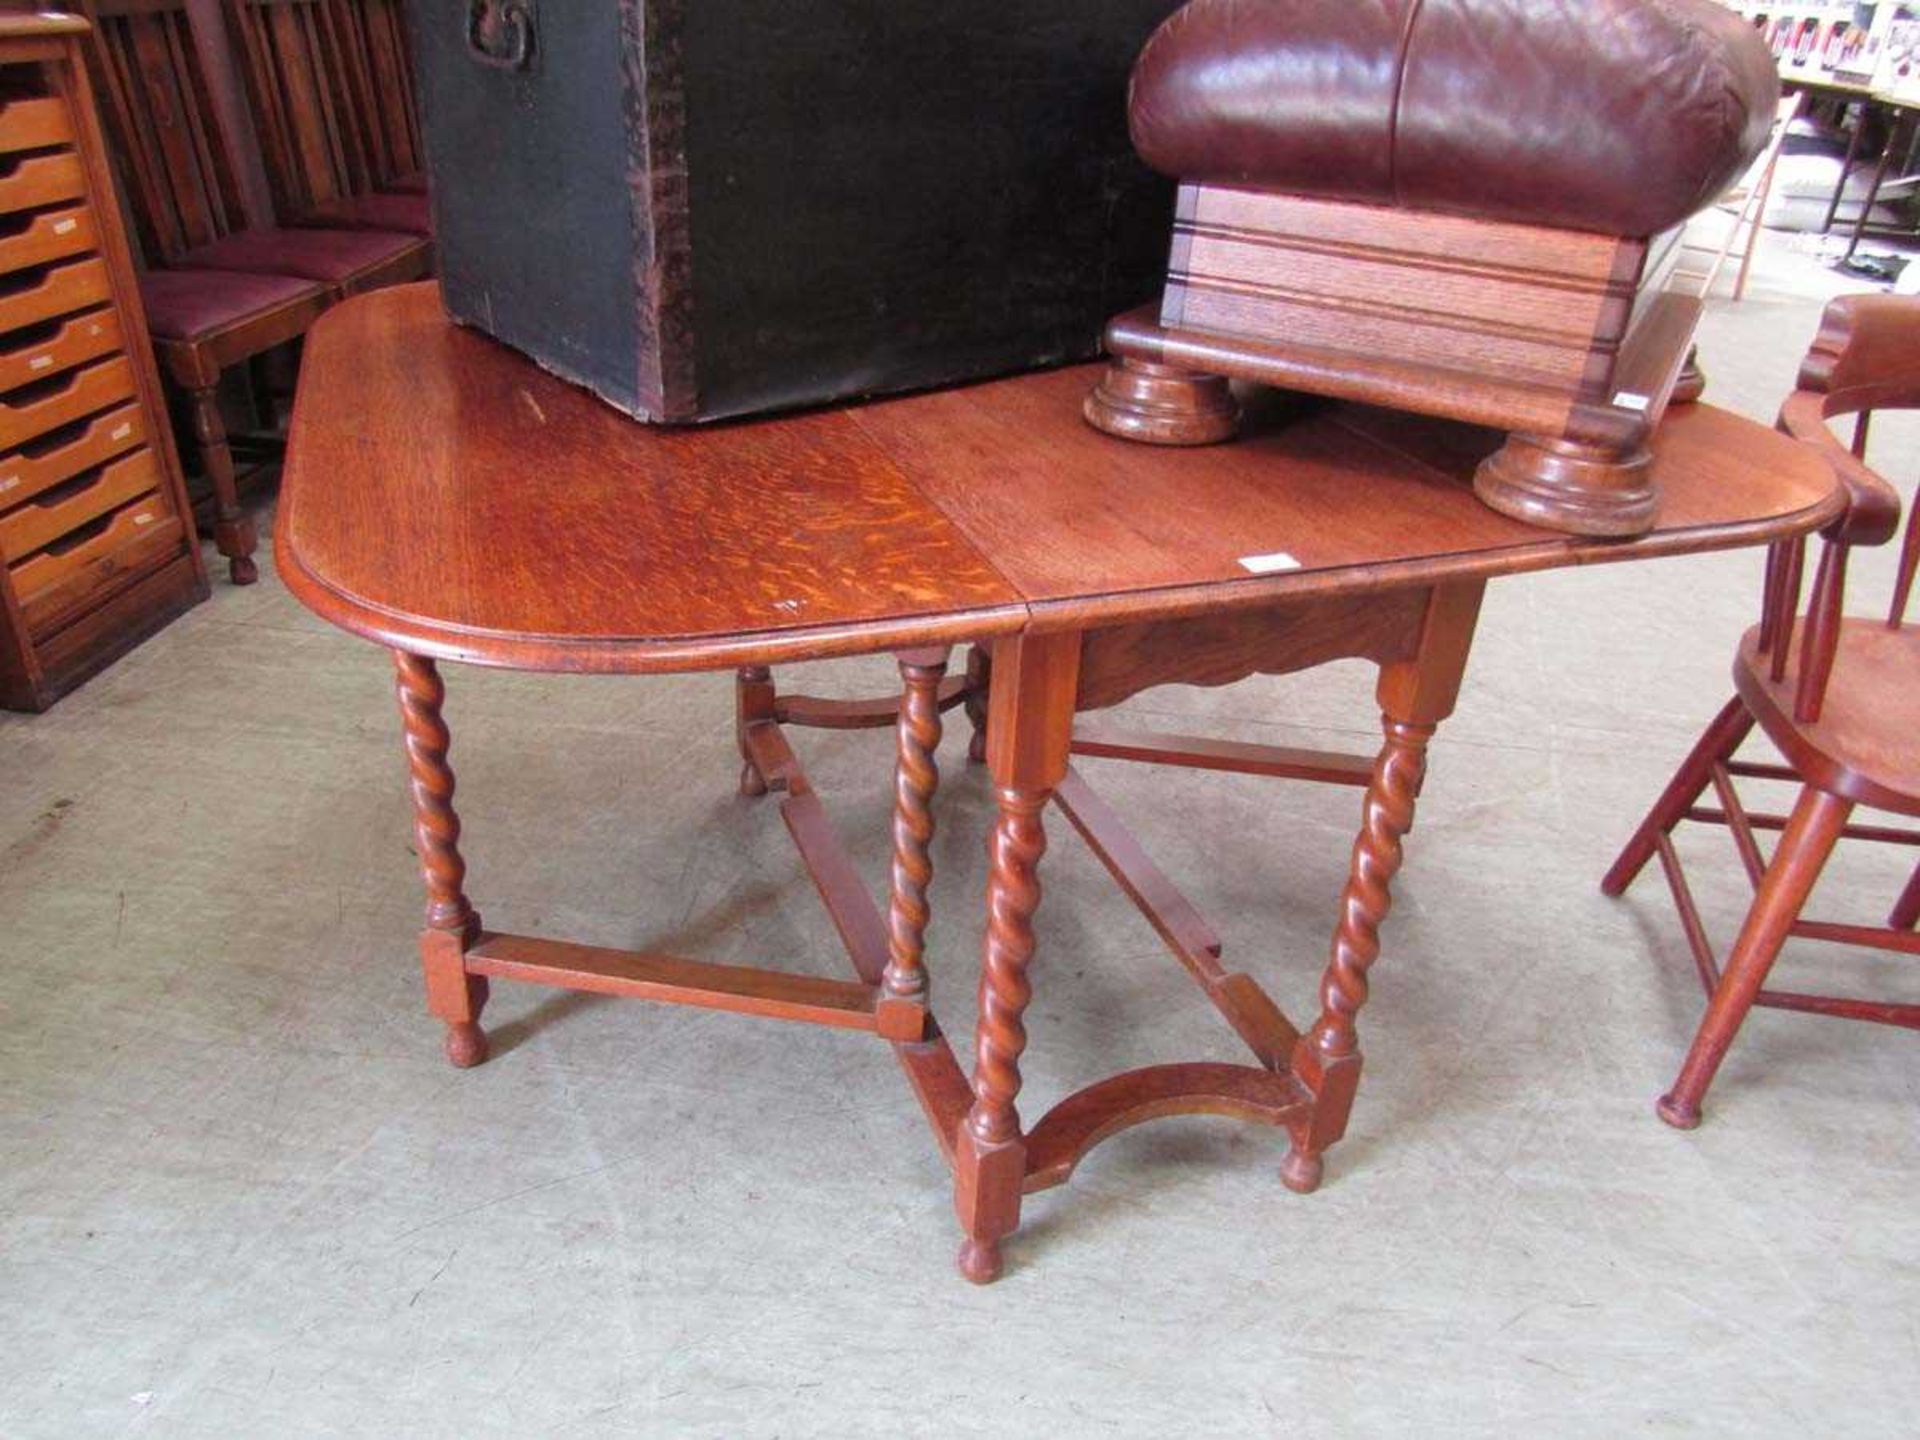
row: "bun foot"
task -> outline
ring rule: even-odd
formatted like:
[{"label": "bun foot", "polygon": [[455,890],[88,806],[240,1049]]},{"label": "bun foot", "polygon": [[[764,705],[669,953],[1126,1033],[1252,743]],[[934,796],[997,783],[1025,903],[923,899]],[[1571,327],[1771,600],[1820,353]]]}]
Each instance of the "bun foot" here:
[{"label": "bun foot", "polygon": [[462,1022],[448,1025],[444,1043],[444,1051],[451,1064],[462,1069],[478,1066],[488,1058],[489,1046],[486,1034],[478,1023]]},{"label": "bun foot", "polygon": [[1686,405],[1696,403],[1703,395],[1706,385],[1706,377],[1700,366],[1697,349],[1691,349],[1682,367],[1671,395],[1670,403],[1674,405]]},{"label": "bun foot", "polygon": [[249,556],[230,557],[229,568],[231,582],[237,586],[244,586],[256,583],[258,579],[258,568],[256,562]]},{"label": "bun foot", "polygon": [[1241,413],[1225,378],[1128,358],[1111,360],[1099,381],[1083,403],[1083,416],[1095,428],[1119,438],[1158,445],[1187,446],[1212,444],[1232,437],[1238,426]]},{"label": "bun foot", "polygon": [[1656,1112],[1661,1120],[1673,1128],[1692,1131],[1700,1125],[1702,1117],[1698,1105],[1684,1105],[1670,1093],[1661,1097],[1656,1106]]},{"label": "bun foot", "polygon": [[957,1262],[960,1273],[969,1281],[977,1285],[989,1284],[1001,1277],[1003,1266],[1000,1245],[996,1242],[969,1238],[962,1243],[958,1253]]},{"label": "bun foot", "polygon": [[1302,1194],[1311,1193],[1320,1186],[1324,1173],[1324,1161],[1321,1155],[1295,1147],[1289,1151],[1280,1168],[1280,1177],[1283,1184],[1291,1191]]},{"label": "bun foot", "polygon": [[1571,441],[1514,434],[1501,449],[1482,463],[1474,476],[1474,491],[1487,506],[1522,521],[1572,534],[1607,537],[1630,537],[1645,533],[1653,522],[1658,497],[1650,482],[1651,458],[1644,448],[1624,454]]},{"label": "bun foot", "polygon": [[751,762],[745,762],[742,767],[739,783],[739,793],[746,798],[757,798],[768,794],[768,786],[758,770]]}]

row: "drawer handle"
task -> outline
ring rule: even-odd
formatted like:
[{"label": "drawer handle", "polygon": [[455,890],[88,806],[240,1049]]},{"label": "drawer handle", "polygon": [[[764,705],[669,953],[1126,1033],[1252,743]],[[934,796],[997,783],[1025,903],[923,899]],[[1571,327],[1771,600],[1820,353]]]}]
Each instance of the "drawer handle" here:
[{"label": "drawer handle", "polygon": [[476,61],[494,68],[517,71],[529,69],[534,49],[534,0],[470,0],[467,24],[467,41],[470,53]]}]

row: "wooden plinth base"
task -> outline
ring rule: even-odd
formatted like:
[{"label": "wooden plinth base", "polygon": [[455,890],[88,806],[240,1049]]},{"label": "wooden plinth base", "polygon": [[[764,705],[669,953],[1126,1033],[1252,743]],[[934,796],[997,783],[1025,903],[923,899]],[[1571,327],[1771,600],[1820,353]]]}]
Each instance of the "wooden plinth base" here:
[{"label": "wooden plinth base", "polygon": [[1346,350],[1328,343],[1164,325],[1146,308],[1115,318],[1105,335],[1112,359],[1082,407],[1093,427],[1127,440],[1168,445],[1207,444],[1232,437],[1240,415],[1227,384],[1233,380],[1463,421],[1509,432],[1507,445],[1482,464],[1475,479],[1475,493],[1494,510],[1542,527],[1585,536],[1626,537],[1651,529],[1657,507],[1646,443],[1670,404],[1696,400],[1704,384],[1689,349],[1700,306],[1697,298],[1667,293],[1654,296],[1611,362],[1604,390],[1584,380],[1553,386],[1521,374],[1474,373],[1434,362]]}]

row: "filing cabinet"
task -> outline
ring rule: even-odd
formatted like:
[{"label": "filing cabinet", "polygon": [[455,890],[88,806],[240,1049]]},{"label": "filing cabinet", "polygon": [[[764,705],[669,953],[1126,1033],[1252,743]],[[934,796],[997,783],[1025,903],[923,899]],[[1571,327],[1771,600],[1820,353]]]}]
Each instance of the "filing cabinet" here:
[{"label": "filing cabinet", "polygon": [[0,705],[39,711],[209,593],[139,303],[137,287],[81,58],[85,21],[64,15],[0,13]]}]

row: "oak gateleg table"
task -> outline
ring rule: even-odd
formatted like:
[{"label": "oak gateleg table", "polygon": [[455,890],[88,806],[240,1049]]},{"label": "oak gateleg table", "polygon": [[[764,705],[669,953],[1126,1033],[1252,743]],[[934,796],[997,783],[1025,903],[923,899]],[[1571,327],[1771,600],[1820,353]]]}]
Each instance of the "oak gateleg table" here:
[{"label": "oak gateleg table", "polygon": [[[1093,432],[1078,416],[1092,368],[1064,370],[834,410],[691,430],[643,427],[443,316],[430,285],[358,297],[326,315],[309,336],[282,487],[275,553],[285,582],[314,612],[393,651],[428,912],[420,944],[428,1000],[456,1066],[486,1059],[481,1013],[496,978],[868,1031],[892,1045],[953,1173],[966,1277],[994,1279],[1025,1194],[1064,1182],[1091,1146],[1126,1127],[1164,1115],[1222,1113],[1287,1129],[1286,1185],[1312,1191],[1346,1125],[1362,1063],[1356,1028],[1432,738],[1459,693],[1485,583],[1495,575],[1766,543],[1811,531],[1840,514],[1836,481],[1817,458],[1769,430],[1701,403],[1674,409],[1657,432],[1653,470],[1663,496],[1655,529],[1632,542],[1575,540],[1501,517],[1472,498],[1468,477],[1499,436],[1438,421],[1350,407],[1277,402],[1233,444],[1187,451],[1135,445]],[[438,661],[560,673],[735,671],[743,792],[780,792],[783,816],[858,976],[837,980],[489,931],[467,896]],[[1296,1028],[1253,977],[1227,966],[1214,932],[1070,764],[1074,753],[1355,786],[1364,810],[1313,1020]],[[1097,1081],[1025,1127],[1016,1111],[1047,806],[1059,806],[1253,1054],[1253,1062],[1155,1065]],[[1156,684],[1219,685],[1350,657],[1376,663],[1384,742],[1373,757],[1145,735],[1075,721]],[[969,1077],[930,1012],[923,949],[941,715],[964,705],[995,794],[976,1040]],[[890,725],[897,736],[891,871],[884,910],[851,865],[788,737],[791,727]],[[880,653],[898,657],[901,695],[868,703],[780,694],[770,668],[785,661]]]}]

